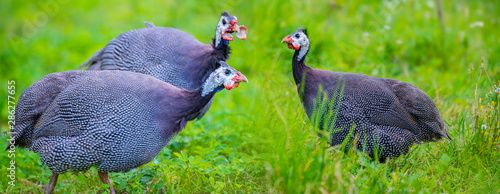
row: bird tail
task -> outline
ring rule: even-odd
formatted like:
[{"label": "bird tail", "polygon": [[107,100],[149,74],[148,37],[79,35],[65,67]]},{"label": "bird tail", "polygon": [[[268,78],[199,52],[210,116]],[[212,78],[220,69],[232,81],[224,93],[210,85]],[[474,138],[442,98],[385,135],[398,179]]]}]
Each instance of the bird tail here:
[{"label": "bird tail", "polygon": [[74,81],[85,72],[73,70],[75,71],[68,71],[50,74],[37,81],[30,86],[19,96],[15,111],[15,128],[10,132],[15,132],[15,142],[9,143],[8,148],[13,145],[22,148],[31,146],[33,142],[34,132],[40,117],[58,96],[60,92],[64,90]]},{"label": "bird tail", "polygon": [[80,69],[84,68],[88,66],[88,69],[86,70],[97,70],[101,69],[101,61],[104,48],[102,48],[96,52],[86,61],[79,66],[78,69]]},{"label": "bird tail", "polygon": [[7,145],[5,150],[3,151],[7,151],[12,149],[11,146],[18,146],[14,143],[9,142],[8,145]]},{"label": "bird tail", "polygon": [[446,129],[445,128],[444,132],[441,132],[441,135],[447,139],[451,142],[453,142],[453,141],[449,135]]},{"label": "bird tail", "polygon": [[9,142],[5,150],[3,151],[6,151],[10,149],[11,145]]}]

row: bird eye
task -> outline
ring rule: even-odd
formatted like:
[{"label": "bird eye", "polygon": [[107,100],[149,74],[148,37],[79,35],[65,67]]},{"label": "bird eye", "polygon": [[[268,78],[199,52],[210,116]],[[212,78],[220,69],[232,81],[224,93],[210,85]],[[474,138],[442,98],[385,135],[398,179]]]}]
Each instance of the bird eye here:
[{"label": "bird eye", "polygon": [[224,74],[225,72],[225,75],[229,75],[231,72],[229,70],[225,70]]},{"label": "bird eye", "polygon": [[301,36],[298,34],[296,34],[295,37],[298,38]]},{"label": "bird eye", "polygon": [[223,26],[224,24],[225,26],[227,22],[224,18],[222,21]]}]

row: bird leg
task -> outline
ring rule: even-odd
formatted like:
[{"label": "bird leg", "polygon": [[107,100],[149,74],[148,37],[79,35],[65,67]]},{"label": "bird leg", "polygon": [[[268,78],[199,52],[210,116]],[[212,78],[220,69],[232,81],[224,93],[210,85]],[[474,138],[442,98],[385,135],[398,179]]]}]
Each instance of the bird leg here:
[{"label": "bird leg", "polygon": [[109,184],[110,192],[110,194],[115,194],[115,192],[109,179],[108,174],[107,172],[98,172],[98,174],[101,180],[104,184]]},{"label": "bird leg", "polygon": [[45,194],[49,194],[53,192],[54,189],[57,182],[58,176],[59,174],[54,172],[53,173],[50,180],[49,184],[43,186],[41,186],[46,188],[45,193]]}]

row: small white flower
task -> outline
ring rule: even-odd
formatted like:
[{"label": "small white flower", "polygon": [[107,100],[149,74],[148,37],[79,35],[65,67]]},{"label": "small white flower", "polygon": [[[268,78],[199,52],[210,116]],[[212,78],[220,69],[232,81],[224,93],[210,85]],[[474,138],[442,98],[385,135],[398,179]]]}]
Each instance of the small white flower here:
[{"label": "small white flower", "polygon": [[482,21],[476,21],[470,24],[470,28],[474,28],[479,27],[480,28],[484,27],[484,22]]},{"label": "small white flower", "polygon": [[365,37],[368,37],[370,34],[368,32],[364,32],[362,35]]},{"label": "small white flower", "polygon": [[402,40],[396,40],[395,42],[398,44],[402,44]]},{"label": "small white flower", "polygon": [[434,8],[435,6],[435,2],[432,0],[428,0],[430,1],[426,1],[428,2],[426,3],[429,8]]},{"label": "small white flower", "polygon": [[487,125],[483,124],[481,127],[482,130],[486,130],[487,129]]},{"label": "small white flower", "polygon": [[497,89],[496,87],[495,92],[498,93],[500,92],[500,87],[498,88]]},{"label": "small white flower", "polygon": [[388,25],[385,25],[384,28],[386,30],[390,30],[392,28]]}]

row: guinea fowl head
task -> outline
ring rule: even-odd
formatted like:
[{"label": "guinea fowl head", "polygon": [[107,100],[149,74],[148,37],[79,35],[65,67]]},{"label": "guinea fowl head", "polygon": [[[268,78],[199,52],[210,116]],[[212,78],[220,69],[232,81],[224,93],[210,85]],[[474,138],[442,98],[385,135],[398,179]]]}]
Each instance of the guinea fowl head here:
[{"label": "guinea fowl head", "polygon": [[[225,12],[223,12],[219,21],[217,25],[216,34],[216,44],[219,44],[221,38],[227,41],[231,41],[234,40],[234,39],[231,33],[236,32],[235,35],[239,38],[243,40],[246,39],[247,28],[244,26],[238,26],[238,24],[236,16],[234,16],[230,15],[226,10]],[[219,45],[214,45],[217,46]]]},{"label": "guinea fowl head", "polygon": [[202,87],[202,97],[212,92],[217,92],[223,90],[225,87],[228,91],[235,88],[238,87],[240,82],[248,82],[247,78],[242,74],[230,66],[226,63],[222,61],[219,62],[220,66],[215,71],[211,73],[205,82]]},{"label": "guinea fowl head", "polygon": [[289,48],[295,50],[299,52],[297,60],[301,60],[307,53],[309,49],[309,40],[308,38],[306,29],[300,28],[298,30],[282,39],[281,43],[287,43],[288,47]]}]

